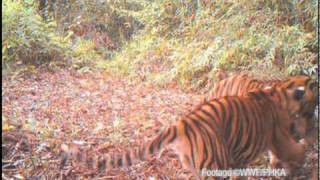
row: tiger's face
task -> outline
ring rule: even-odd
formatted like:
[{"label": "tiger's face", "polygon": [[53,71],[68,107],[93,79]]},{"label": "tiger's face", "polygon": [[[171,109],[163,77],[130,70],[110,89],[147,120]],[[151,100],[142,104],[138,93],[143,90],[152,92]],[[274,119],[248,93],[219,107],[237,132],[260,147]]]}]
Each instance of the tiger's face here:
[{"label": "tiger's face", "polygon": [[[301,106],[299,110],[299,114],[307,118],[311,118],[314,114],[315,108],[318,104],[318,85],[316,81],[312,79],[308,76],[301,75],[299,76],[295,76],[290,78],[283,83],[280,87],[286,89],[290,91],[292,91],[294,100],[299,102]],[[296,108],[291,106],[292,110],[296,110]]]},{"label": "tiger's face", "polygon": [[316,136],[317,133],[315,125],[316,121],[314,114],[315,109],[318,104],[318,83],[314,80],[307,76],[295,76],[288,79],[287,81],[283,83],[282,87],[290,91],[291,91],[294,102],[290,104],[289,109],[294,110],[292,111],[298,112],[294,117],[294,131],[291,132],[296,135],[299,140],[301,137],[306,139],[307,143],[312,144],[317,140]]},{"label": "tiger's face", "polygon": [[[308,101],[309,96],[306,95],[306,89],[299,86],[298,87],[282,88],[272,88],[268,91],[266,91],[270,96],[273,101],[279,103],[278,109],[279,113],[277,118],[275,122],[276,126],[274,126],[273,133],[272,146],[271,150],[278,159],[282,160],[278,162],[284,163],[287,170],[292,170],[300,166],[304,162],[305,152],[308,143],[305,138],[299,139],[299,143],[297,143],[297,139],[294,138],[294,132],[298,131],[300,130],[296,128],[301,128],[302,124],[296,124],[299,122],[306,122],[306,119],[300,116],[299,119],[294,118],[293,114],[299,115],[304,106],[304,103]],[[291,152],[289,154],[286,147],[290,147]],[[275,162],[271,162],[272,164]],[[287,103],[280,103],[285,102]]]}]

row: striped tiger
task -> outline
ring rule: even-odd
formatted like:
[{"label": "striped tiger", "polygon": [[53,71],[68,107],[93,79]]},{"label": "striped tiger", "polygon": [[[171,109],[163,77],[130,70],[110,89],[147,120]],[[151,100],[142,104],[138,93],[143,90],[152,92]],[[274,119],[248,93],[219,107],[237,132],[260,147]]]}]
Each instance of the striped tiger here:
[{"label": "striped tiger", "polygon": [[[241,74],[239,75],[235,75],[228,77],[225,76],[223,80],[216,84],[215,85],[206,98],[211,99],[217,98],[225,96],[240,96],[245,94],[251,90],[256,89],[261,89],[267,87],[279,87],[287,89],[294,88],[300,88],[306,90],[304,108],[294,117],[290,117],[294,119],[295,125],[292,131],[301,138],[305,139],[308,145],[313,144],[317,139],[317,131],[315,127],[315,121],[314,112],[317,105],[317,83],[308,76],[304,75],[299,75],[290,77],[286,79],[277,78],[265,80],[245,74]],[[270,165],[275,167],[280,166],[281,162],[269,152],[270,160]]]},{"label": "striped tiger", "polygon": [[306,138],[307,142],[311,144],[315,141],[317,136],[314,123],[315,123],[314,116],[315,109],[318,103],[317,100],[317,81],[313,80],[308,76],[304,75],[299,75],[290,77],[286,79],[275,79],[263,80],[256,77],[251,76],[247,74],[243,74],[239,75],[234,75],[229,77],[225,77],[224,79],[217,83],[205,98],[209,100],[211,99],[218,98],[225,96],[241,96],[254,89],[261,89],[267,87],[279,87],[287,89],[294,88],[298,87],[306,90],[305,98],[306,100],[304,107],[299,114],[298,117],[291,117],[295,119],[297,132],[302,138]]},{"label": "striped tiger", "polygon": [[[199,176],[202,169],[219,169],[240,168],[244,167],[254,160],[263,152],[270,149],[277,157],[294,168],[303,162],[305,150],[305,142],[297,143],[290,132],[293,122],[290,116],[300,111],[305,101],[305,90],[300,89],[266,88],[268,89],[251,91],[244,96],[239,97],[235,96],[229,96],[204,102],[201,106],[189,113],[157,135],[152,140],[136,149],[132,149],[121,154],[117,154],[94,157],[85,155],[80,152],[74,153],[74,160],[83,164],[87,167],[102,171],[109,169],[129,166],[139,161],[148,159],[161,151],[164,147],[168,147],[172,149],[178,154],[184,168],[191,170],[197,177],[204,178]],[[66,155],[61,164],[65,164],[71,155]],[[63,148],[64,152],[68,154],[69,149]]]}]

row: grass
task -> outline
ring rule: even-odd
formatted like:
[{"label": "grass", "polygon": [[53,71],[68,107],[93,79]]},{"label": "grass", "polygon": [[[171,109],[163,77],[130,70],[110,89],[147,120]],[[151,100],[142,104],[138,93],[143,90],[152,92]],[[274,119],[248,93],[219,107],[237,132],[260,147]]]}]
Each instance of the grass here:
[{"label": "grass", "polygon": [[[174,17],[179,19],[180,24],[176,24],[172,29],[172,25],[164,20],[156,25],[148,26],[133,37],[124,48],[115,54],[114,59],[97,65],[107,71],[125,76],[139,77],[143,80],[162,83],[175,81],[182,85],[190,85],[195,88],[201,87],[205,84],[216,81],[214,74],[219,69],[231,72],[246,71],[257,73],[264,71],[274,75],[280,74],[284,75],[297,74],[302,70],[314,76],[316,64],[311,63],[317,52],[312,52],[316,44],[316,1],[300,2],[296,1],[288,2],[280,2],[247,1],[243,2],[217,2],[209,7],[204,7],[195,14],[195,18],[191,21],[189,16],[183,16],[176,13]],[[276,55],[282,57],[276,62]],[[178,2],[172,4],[178,6]],[[160,3],[160,9],[164,5]],[[274,73],[280,71],[281,73]]]}]

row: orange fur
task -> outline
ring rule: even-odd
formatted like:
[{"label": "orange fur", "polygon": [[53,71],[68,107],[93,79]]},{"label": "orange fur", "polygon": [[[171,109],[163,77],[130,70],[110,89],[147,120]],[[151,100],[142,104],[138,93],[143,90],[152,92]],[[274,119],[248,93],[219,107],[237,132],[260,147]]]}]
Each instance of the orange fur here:
[{"label": "orange fur", "polygon": [[276,79],[262,80],[246,74],[242,74],[240,75],[234,75],[230,77],[224,79],[215,85],[206,98],[210,100],[211,99],[218,98],[226,96],[241,96],[254,89],[262,89],[268,87],[278,87],[291,89],[299,87],[303,87],[306,91],[304,105],[303,109],[299,112],[298,117],[293,117],[297,125],[297,130],[299,134],[302,138],[306,138],[309,144],[314,143],[316,139],[314,133],[309,131],[316,131],[314,128],[314,122],[313,115],[316,107],[318,103],[317,100],[317,83],[308,76],[302,75],[293,76],[286,79]]},{"label": "orange fur", "polygon": [[[129,166],[140,160],[145,160],[158,153],[165,147],[169,147],[174,150],[179,156],[184,167],[190,169],[197,177],[202,169],[219,169],[240,168],[244,167],[256,159],[259,155],[267,150],[271,150],[279,159],[293,166],[299,165],[304,160],[305,144],[296,142],[290,132],[293,121],[290,117],[300,111],[303,107],[304,96],[301,96],[301,90],[293,89],[271,88],[264,90],[257,90],[250,92],[246,95],[241,97],[231,96],[207,101],[153,138],[153,139],[139,148],[116,155],[109,155],[95,158],[91,157],[87,158],[79,152],[75,157],[79,161],[85,162],[90,167],[102,171],[109,169],[125,166]],[[281,99],[286,99],[285,103],[279,103]]]},{"label": "orange fur", "polygon": [[[305,139],[308,145],[313,144],[317,139],[317,131],[315,127],[314,111],[318,103],[317,100],[317,83],[308,76],[302,75],[293,76],[286,79],[274,79],[264,80],[245,74],[235,75],[225,78],[214,86],[213,88],[209,93],[207,99],[211,99],[218,98],[225,96],[241,96],[245,94],[249,91],[253,89],[262,89],[268,87],[279,87],[287,89],[291,89],[300,87],[305,89],[305,93],[304,98],[303,107],[297,115],[290,117],[294,120],[295,126],[294,130],[298,132],[292,132],[297,133],[301,138]],[[271,153],[269,153],[271,164],[271,166],[276,167],[282,163]]]}]

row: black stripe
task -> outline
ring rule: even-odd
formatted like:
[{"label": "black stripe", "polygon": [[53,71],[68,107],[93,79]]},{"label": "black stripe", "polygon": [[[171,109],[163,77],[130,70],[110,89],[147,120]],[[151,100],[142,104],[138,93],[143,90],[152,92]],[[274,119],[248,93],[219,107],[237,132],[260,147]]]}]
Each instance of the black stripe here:
[{"label": "black stripe", "polygon": [[[215,130],[215,127],[217,127],[217,123],[215,121],[215,117],[211,115],[213,114],[211,114],[205,110],[203,109],[201,109],[201,113],[202,111],[206,116],[210,117],[210,120],[212,121],[209,121],[215,124],[209,126],[211,127],[211,128]],[[208,121],[204,122],[209,124],[209,122]],[[219,116],[217,115],[215,116],[219,118]]]},{"label": "black stripe", "polygon": [[113,165],[115,165],[114,162],[114,157],[110,157],[110,163],[112,168],[116,167]]},{"label": "black stripe", "polygon": [[[216,117],[221,118],[219,114],[219,111],[217,111],[216,107],[212,104],[210,102],[206,105],[209,105],[212,111],[214,111],[214,112],[216,116]],[[206,110],[202,109],[203,112]],[[216,100],[214,101],[212,102],[214,102],[218,101]],[[210,114],[209,112],[208,114]],[[211,114],[210,116],[212,116]]]},{"label": "black stripe", "polygon": [[98,167],[99,171],[102,171],[106,169],[106,159],[102,159],[101,161],[98,161]]},{"label": "black stripe", "polygon": [[238,83],[238,89],[235,95],[242,95],[243,94],[242,90],[245,89],[248,84],[249,82],[250,84],[250,79],[247,79],[250,77],[246,76],[242,76],[244,77],[238,80],[240,81],[244,81],[242,83]]},{"label": "black stripe", "polygon": [[177,128],[172,126],[171,128],[173,129],[173,133],[172,137],[168,140],[168,143],[172,143],[171,142],[176,139],[177,135]]},{"label": "black stripe", "polygon": [[294,82],[290,82],[287,86],[286,88],[290,89],[290,87],[291,89],[294,84]]},{"label": "black stripe", "polygon": [[[225,111],[226,113],[225,109],[226,110],[222,103],[217,99],[218,100],[212,101],[212,105],[210,102],[209,105],[216,115],[220,120],[224,120],[225,118]],[[217,106],[220,106],[220,108],[218,107],[220,109],[217,109]],[[213,104],[216,103],[218,104]]]},{"label": "black stripe", "polygon": [[[244,124],[246,123],[247,117],[244,117],[244,118],[240,116],[238,116],[239,117],[235,117],[238,118],[238,127],[239,125],[238,136],[236,137],[235,146],[236,147],[238,147],[238,150],[237,149],[233,149],[231,150],[235,152],[236,155],[239,150],[241,150],[242,146],[243,140],[242,140],[244,136],[243,131],[244,126],[245,128]],[[242,111],[241,105],[239,104],[237,100],[234,101],[235,106],[235,110],[239,113],[236,114],[240,115],[240,114]],[[228,142],[233,140],[235,138],[230,134],[228,138]]]},{"label": "black stripe", "polygon": [[152,142],[150,146],[149,151],[150,154],[154,154],[155,143],[157,146],[157,150],[159,150],[163,141],[164,140],[165,140],[168,135],[168,129],[164,130],[166,131],[160,133]]},{"label": "black stripe", "polygon": [[[225,87],[226,86],[228,81],[226,79],[221,85],[220,87]],[[219,89],[221,90],[217,92],[220,92],[220,96],[222,96],[224,93],[224,89],[226,88],[221,89],[223,90]]]},{"label": "black stripe", "polygon": [[[277,108],[272,100],[270,103],[259,104],[261,105],[259,106],[264,108],[256,108],[258,118],[261,120],[256,122],[258,122],[257,126],[258,134],[259,132],[263,132],[268,133],[266,132],[270,130],[265,129],[265,125],[262,124],[276,124],[273,122],[277,122],[277,117],[278,113],[274,113],[278,110],[278,105]],[[260,137],[265,140],[260,140],[262,141],[260,144],[260,151],[266,146],[266,142],[264,137]]]},{"label": "black stripe", "polygon": [[254,143],[254,139],[251,138],[254,138],[252,134],[252,127],[251,127],[254,120],[253,121],[252,116],[249,115],[250,110],[249,112],[246,105],[248,104],[243,104],[240,100],[240,103],[242,103],[242,106],[244,113],[248,115],[248,120],[247,118],[248,122],[247,120],[248,123],[247,126],[248,124],[247,128],[248,132],[247,130],[249,136],[248,143],[247,141],[244,147],[245,150],[249,149],[250,146],[253,141]]},{"label": "black stripe", "polygon": [[153,146],[154,142],[158,139],[159,135],[157,138],[153,140],[148,150],[149,150],[149,154],[153,154],[153,150],[154,150]]},{"label": "black stripe", "polygon": [[122,165],[122,159],[120,155],[117,155],[117,164],[120,168]]},{"label": "black stripe", "polygon": [[[230,110],[228,112],[229,116],[228,119],[223,120],[227,123],[224,124],[226,124],[225,129],[225,135],[230,135],[231,133],[233,118],[234,118],[233,116],[234,110],[232,104],[232,100],[228,99],[230,100],[228,101],[230,105],[229,104]],[[228,139],[227,137],[224,138]]]},{"label": "black stripe", "polygon": [[[203,128],[202,125],[199,120],[201,119],[194,118],[191,116],[188,117],[192,120],[191,121],[195,126],[198,130],[198,132],[197,130],[198,134],[200,134],[202,141],[203,139],[203,144],[205,152],[204,151],[205,156],[206,157],[202,159],[200,163],[200,168],[198,169],[202,169],[203,163],[206,161],[202,161],[207,159],[207,151],[206,144],[207,144],[205,140],[207,138],[205,138],[203,133],[206,133],[207,132],[206,128]],[[204,119],[203,121],[205,121]],[[199,151],[198,153],[200,153]]]},{"label": "black stripe", "polygon": [[[196,133],[191,125],[190,126],[186,120],[187,129],[188,128],[194,138],[194,141],[195,147],[197,150],[198,152],[197,139]],[[194,155],[194,151],[192,156],[194,160],[195,163],[196,155],[195,153]],[[192,122],[192,118],[191,120],[189,116],[188,118],[190,119],[188,120]],[[196,164],[194,164],[194,167],[196,167]],[[192,139],[191,140],[192,142]]]},{"label": "black stripe", "polygon": [[181,121],[184,127],[185,133],[189,142],[191,149],[190,147],[191,151],[192,161],[194,168],[195,166],[195,162],[193,149],[193,145],[190,135],[188,131],[188,129],[191,129],[189,128],[188,127],[188,126],[186,122],[182,120],[183,121]]},{"label": "black stripe", "polygon": [[126,161],[128,162],[128,166],[132,165],[131,158],[128,152],[126,152],[125,155]]},{"label": "black stripe", "polygon": [[259,81],[254,79],[254,80],[251,81],[248,87],[248,90],[250,90],[258,88],[259,84]]},{"label": "black stripe", "polygon": [[144,158],[145,146],[142,146],[142,148],[139,148],[138,153],[140,159],[143,160],[144,160]]},{"label": "black stripe", "polygon": [[[221,133],[218,133],[217,131],[217,127],[216,123],[214,128],[212,125],[210,125],[208,121],[204,119],[205,120],[199,121],[196,122],[202,125],[201,126],[205,127],[204,128],[207,136],[208,142],[210,146],[209,146],[211,150],[212,157],[209,162],[208,165],[211,165],[213,161],[219,161],[220,165],[222,163],[219,160],[217,152],[213,152],[216,150],[217,151],[212,142],[213,141],[217,140],[216,139],[210,140],[213,138],[208,134],[210,134],[206,127],[201,124],[202,123],[203,123],[207,124],[210,129],[212,130],[216,137],[222,138]],[[203,110],[201,111],[208,116],[213,118],[209,113]],[[193,114],[196,116],[200,119],[203,119],[197,114]],[[203,165],[205,162],[202,164],[200,164],[201,170],[203,167]],[[215,123],[214,119],[210,119],[211,121]],[[206,150],[207,152],[207,149]]]},{"label": "black stripe", "polygon": [[[242,87],[241,90],[248,90],[248,86],[250,85],[251,79],[247,79],[250,77],[247,77],[245,82],[244,82]],[[241,93],[242,95],[242,93],[239,89],[239,93]]]},{"label": "black stripe", "polygon": [[[195,116],[200,120],[202,120],[201,123],[204,123],[210,128],[214,131],[216,131],[217,126],[214,120],[214,118],[215,117],[211,116],[211,114],[202,109],[201,108],[201,112],[202,112],[211,119],[207,120],[205,119],[200,115],[195,112],[191,114]],[[214,123],[213,125],[207,121],[209,121]]]},{"label": "black stripe", "polygon": [[232,86],[231,87],[229,86],[233,83],[230,83],[230,81],[233,82],[233,79],[236,77],[232,77],[229,82],[225,85],[223,89],[223,93],[222,96],[225,96],[230,93],[227,92],[231,92],[232,88],[231,90]]},{"label": "black stripe", "polygon": [[256,99],[260,100],[266,97],[266,93],[265,95],[264,91],[258,90],[260,91],[256,91],[252,93],[251,92],[251,96],[255,98]]},{"label": "black stripe", "polygon": [[226,109],[223,103],[218,100],[216,101],[215,102],[219,104],[220,107],[222,112],[221,111],[222,115],[221,119],[222,121],[225,120],[226,116]]},{"label": "black stripe", "polygon": [[[234,100],[230,100],[232,101],[229,101],[230,105],[230,109],[229,114],[230,112],[230,117],[226,124],[227,124],[226,129],[226,134],[224,134],[228,137],[224,137],[229,141],[230,136],[232,138],[231,134],[234,124],[234,123],[238,122],[237,123],[235,131],[237,131],[238,136],[236,138],[235,145],[236,147],[238,143],[237,142],[241,143],[242,135],[242,126],[240,122],[241,122],[241,118],[239,116],[235,117],[234,114],[240,115],[239,114],[239,105],[234,102]],[[234,120],[237,118],[237,121]],[[231,148],[233,148],[232,146]]]},{"label": "black stripe", "polygon": [[258,92],[256,91],[252,91],[254,92],[248,92],[248,94],[247,95],[252,98],[257,99],[259,99]]},{"label": "black stripe", "polygon": [[[257,131],[257,128],[261,126],[263,124],[260,124],[265,122],[263,121],[257,122],[258,119],[264,117],[258,117],[256,111],[256,107],[258,108],[261,106],[256,106],[257,104],[253,102],[251,102],[255,104],[251,107],[251,110],[253,119],[251,119],[250,130],[250,140],[251,144],[250,145],[252,148],[253,152],[250,152],[248,158],[249,161],[250,159],[251,161],[252,157],[256,157],[259,152],[261,145],[262,144],[264,139],[260,139],[259,136],[261,134],[257,134],[257,132],[263,133],[263,130],[259,131]],[[262,138],[263,136],[264,138],[264,134],[262,134]],[[255,136],[253,135],[255,134]],[[258,146],[258,150],[257,148]],[[255,133],[254,132],[255,130]]]},{"label": "black stripe", "polygon": [[[251,156],[248,157],[250,160],[257,156],[260,151],[262,147],[263,141],[266,140],[262,137],[264,137],[264,134],[260,135],[266,130],[261,129],[265,121],[270,119],[263,119],[262,121],[258,121],[258,120],[263,118],[263,115],[263,114],[257,112],[258,109],[261,109],[259,105],[253,102],[255,105],[252,107],[251,108],[253,118],[251,122],[252,122],[251,128],[249,129],[252,129],[252,133],[256,135],[252,138],[254,138],[252,142],[253,150],[253,152],[251,152]],[[262,114],[262,117],[259,116],[261,116]],[[259,135],[258,133],[259,131]]]},{"label": "black stripe", "polygon": [[[241,99],[237,99],[239,100],[234,102],[238,102],[240,106],[239,107],[243,112],[244,117],[243,120],[242,118],[243,122],[242,124],[246,126],[244,126],[243,125],[244,131],[248,133],[248,140],[249,142],[250,130],[250,118],[249,113],[246,108],[245,108],[247,104],[245,104]],[[235,153],[239,155],[242,155],[247,148],[248,148],[247,145],[248,147],[248,142],[243,142],[242,140],[242,144],[241,147],[243,147],[236,152]]]},{"label": "black stripe", "polygon": [[[166,137],[168,135],[164,135],[164,133],[162,133],[157,137],[159,138],[157,138],[159,142],[157,144],[157,150],[159,150],[163,141]],[[168,131],[164,132],[167,133],[167,132]],[[164,136],[164,137],[163,138],[163,136]]]},{"label": "black stripe", "polygon": [[[210,164],[210,166],[213,161],[217,162],[219,167],[223,167],[225,163],[226,162],[222,162],[221,159],[225,160],[225,157],[219,157],[217,156],[221,153],[222,156],[223,155],[226,153],[220,151],[224,151],[224,149],[216,149],[216,146],[214,149],[212,142],[210,141],[212,148],[213,158],[211,158],[209,164]],[[209,115],[207,116],[212,117],[212,122],[215,123],[213,128],[212,129],[215,134],[216,138],[219,138],[214,141],[217,143],[221,143],[222,145],[220,146],[224,146],[223,141],[224,143],[224,139],[220,131],[220,130],[222,126],[220,123],[220,126],[218,126],[216,121],[215,120],[212,116],[213,115]],[[227,122],[225,118],[226,118],[226,109],[225,105],[221,102],[217,101],[214,102],[218,102],[221,107],[223,112],[223,119],[221,119],[221,121],[222,123]],[[211,105],[210,107],[214,109],[212,110],[216,110],[214,106],[215,105],[210,104]],[[204,110],[201,111],[207,115],[208,114],[210,114]],[[219,139],[222,142],[218,142]],[[218,154],[218,150],[220,153]],[[220,117],[218,116],[217,116],[218,118]],[[216,150],[216,152],[213,151]],[[218,129],[219,127],[220,129]]]}]

